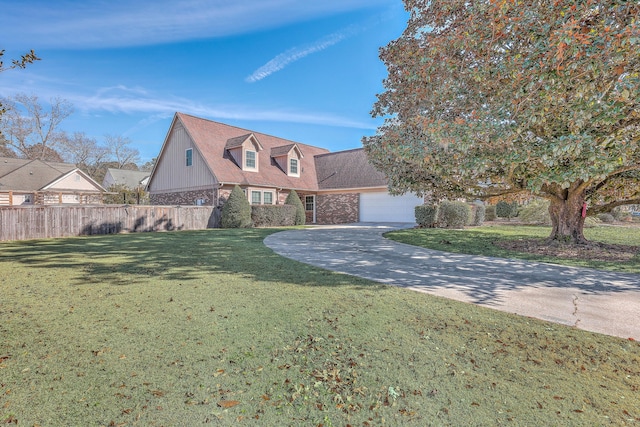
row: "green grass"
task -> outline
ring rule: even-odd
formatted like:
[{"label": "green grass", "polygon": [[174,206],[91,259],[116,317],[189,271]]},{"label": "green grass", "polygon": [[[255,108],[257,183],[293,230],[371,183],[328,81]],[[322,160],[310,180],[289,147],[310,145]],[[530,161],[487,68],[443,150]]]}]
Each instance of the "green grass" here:
[{"label": "green grass", "polygon": [[640,345],[636,342],[583,331],[371,282],[303,265],[277,256],[261,243],[270,230],[211,230],[194,232],[156,233],[5,243],[0,244],[0,421],[30,426],[190,426],[194,425],[317,426],[443,426],[634,425],[640,423]]},{"label": "green grass", "polygon": [[510,251],[497,246],[495,242],[517,239],[545,238],[549,236],[551,228],[547,227],[512,225],[487,225],[462,230],[440,229],[409,229],[393,231],[385,234],[386,237],[399,242],[447,252],[538,261],[571,266],[587,267],[604,270],[632,273],[640,273],[640,227],[620,227],[602,226],[585,229],[585,236],[588,240],[612,244],[620,244],[632,246],[638,246],[638,254],[627,262],[615,262],[569,259]]}]

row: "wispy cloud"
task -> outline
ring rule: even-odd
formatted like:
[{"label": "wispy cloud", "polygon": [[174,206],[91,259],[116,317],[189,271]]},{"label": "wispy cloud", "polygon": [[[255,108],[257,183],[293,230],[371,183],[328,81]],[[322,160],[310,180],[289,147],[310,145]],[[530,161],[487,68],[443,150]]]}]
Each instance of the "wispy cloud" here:
[{"label": "wispy cloud", "polygon": [[[274,109],[270,106],[263,108],[253,105],[221,103],[214,105],[197,102],[185,98],[161,94],[155,94],[141,87],[128,87],[124,85],[98,88],[94,93],[89,95],[67,92],[62,94],[42,87],[38,90],[40,102],[46,102],[50,99],[58,96],[71,102],[78,113],[88,116],[98,116],[106,113],[115,114],[142,115],[146,117],[139,124],[141,128],[152,124],[157,121],[170,117],[177,111],[217,120],[237,120],[294,123],[370,130],[376,127],[371,123],[354,120],[330,113],[313,111],[305,112],[294,111],[287,109]],[[23,91],[18,85],[12,88],[0,86],[0,91],[7,96],[20,92],[29,93],[29,89]]]},{"label": "wispy cloud", "polygon": [[140,0],[87,0],[80,2],[73,0],[24,0],[20,1],[0,0],[2,11],[0,18],[4,44],[22,47],[91,48],[137,46],[232,35],[263,30],[306,20],[378,5],[388,4],[393,0],[325,0],[318,2],[302,0]]},{"label": "wispy cloud", "polygon": [[324,37],[316,41],[311,44],[292,48],[278,55],[259,68],[253,73],[245,79],[247,82],[252,83],[259,81],[283,69],[290,64],[307,56],[324,50],[362,31],[362,28],[357,26],[351,26],[344,29]]}]

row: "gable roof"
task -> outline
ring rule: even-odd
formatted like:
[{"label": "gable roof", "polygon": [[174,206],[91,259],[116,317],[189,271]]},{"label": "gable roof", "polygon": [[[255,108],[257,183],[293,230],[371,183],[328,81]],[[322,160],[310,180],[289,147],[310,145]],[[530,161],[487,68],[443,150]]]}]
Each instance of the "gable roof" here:
[{"label": "gable roof", "polygon": [[[46,162],[39,160],[30,160],[11,158],[0,158],[0,191],[36,191],[44,189],[64,177],[75,171],[79,171],[74,164],[55,162]],[[98,188],[102,188],[97,182]]]},{"label": "gable roof", "polygon": [[[112,168],[107,168],[107,175],[110,175],[113,180],[114,185],[121,185],[127,188],[133,189],[137,187],[144,186],[145,182],[144,183],[145,179],[149,177],[150,172],[144,171],[137,171],[120,169]],[[103,181],[103,185],[105,185],[105,181]],[[105,179],[106,181],[106,174]]]},{"label": "gable roof", "polygon": [[277,157],[286,156],[291,150],[295,148],[295,149],[298,153],[300,157],[301,158],[305,157],[304,156],[302,152],[299,148],[296,143],[292,143],[294,144],[290,144],[283,146],[271,148],[271,157]]},{"label": "gable roof", "polygon": [[253,133],[249,133],[249,134],[236,137],[228,139],[225,145],[225,149],[231,149],[239,147],[243,145],[246,141],[252,139],[257,147],[257,151],[263,150],[262,146]]},{"label": "gable roof", "polygon": [[363,148],[319,155],[315,157],[318,185],[319,190],[386,187],[388,184],[385,174],[374,168],[369,161]]},{"label": "gable roof", "polygon": [[[317,155],[326,154],[328,150],[260,133],[181,113],[176,113],[172,128],[179,120],[182,124],[218,182],[229,184],[264,186],[301,190],[314,190],[318,188],[317,182],[316,167],[313,157]],[[238,144],[239,140],[243,142],[253,136],[263,148],[264,152],[258,154],[258,172],[244,171],[236,164],[227,152],[228,148],[227,144]],[[308,155],[300,161],[300,177],[291,177],[282,171],[270,154],[274,148],[296,145],[300,151]]]}]

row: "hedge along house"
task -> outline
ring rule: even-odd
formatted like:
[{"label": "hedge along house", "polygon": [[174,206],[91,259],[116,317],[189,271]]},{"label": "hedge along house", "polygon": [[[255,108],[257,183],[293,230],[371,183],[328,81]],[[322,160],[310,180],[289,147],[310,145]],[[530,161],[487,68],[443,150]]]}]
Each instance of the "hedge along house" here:
[{"label": "hedge along house", "polygon": [[295,190],[305,206],[307,223],[328,224],[350,223],[359,221],[414,222],[414,207],[422,203],[422,199],[412,196],[390,197],[387,191],[386,177],[369,164],[363,149],[331,153],[328,150],[176,112],[147,185],[152,205],[205,205],[222,206],[235,185],[241,186],[251,204],[283,204],[291,190]]}]

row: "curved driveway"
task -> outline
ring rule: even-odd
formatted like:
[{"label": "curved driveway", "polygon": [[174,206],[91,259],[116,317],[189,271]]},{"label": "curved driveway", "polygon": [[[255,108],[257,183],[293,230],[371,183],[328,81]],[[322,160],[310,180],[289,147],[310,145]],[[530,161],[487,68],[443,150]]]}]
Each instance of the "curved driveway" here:
[{"label": "curved driveway", "polygon": [[605,334],[640,340],[640,275],[605,272],[596,270],[506,259],[448,253],[410,246],[383,238],[382,234],[390,230],[410,226],[407,224],[355,224],[346,226],[323,226],[300,230],[284,231],[268,236],[264,244],[282,256],[319,267],[376,281],[484,306],[504,311],[533,317]]}]

